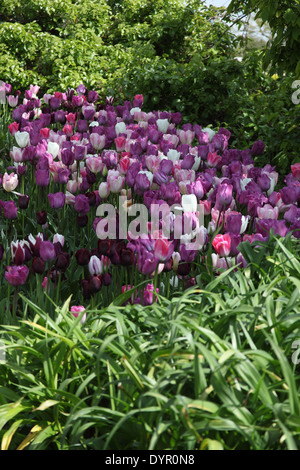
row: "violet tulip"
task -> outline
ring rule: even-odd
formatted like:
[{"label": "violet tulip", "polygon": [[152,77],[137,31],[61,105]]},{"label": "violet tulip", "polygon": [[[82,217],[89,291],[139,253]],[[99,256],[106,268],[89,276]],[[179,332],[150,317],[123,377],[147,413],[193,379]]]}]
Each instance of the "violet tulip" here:
[{"label": "violet tulip", "polygon": [[40,244],[40,250],[39,248],[40,256],[44,261],[50,261],[54,259],[55,259],[56,255],[55,247],[53,243],[49,241],[42,241]]},{"label": "violet tulip", "polygon": [[29,273],[29,269],[26,265],[22,265],[20,266],[7,266],[4,274],[5,278],[9,284],[15,287],[25,284],[26,281]]},{"label": "violet tulip", "polygon": [[61,192],[57,192],[55,193],[49,193],[48,196],[49,203],[51,208],[56,209],[60,209],[64,206],[65,202],[65,194]]}]

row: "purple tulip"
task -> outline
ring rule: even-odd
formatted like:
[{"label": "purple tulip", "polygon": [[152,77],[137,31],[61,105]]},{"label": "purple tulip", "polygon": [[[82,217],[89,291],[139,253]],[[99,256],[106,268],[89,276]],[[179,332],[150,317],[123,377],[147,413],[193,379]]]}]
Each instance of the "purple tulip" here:
[{"label": "purple tulip", "polygon": [[57,172],[57,179],[58,183],[63,184],[67,184],[69,180],[69,177],[71,173],[71,171],[65,168],[59,168]]},{"label": "purple tulip", "polygon": [[58,192],[54,193],[49,193],[48,196],[50,207],[54,209],[60,209],[64,206],[65,202],[65,194],[62,192]]},{"label": "purple tulip", "polygon": [[76,212],[81,213],[79,214],[84,215],[88,213],[90,209],[89,201],[88,197],[83,194],[80,194],[75,197],[74,209],[75,207]]},{"label": "purple tulip", "polygon": [[88,126],[88,122],[84,119],[79,119],[77,122],[77,131],[81,133],[86,132],[87,132]]},{"label": "purple tulip", "polygon": [[86,147],[82,145],[76,145],[74,148],[74,154],[75,160],[80,161],[82,161],[84,158],[86,154]]},{"label": "purple tulip", "polygon": [[216,198],[216,209],[220,211],[225,210],[229,207],[232,201],[232,196],[233,186],[228,184],[220,184],[217,189]]},{"label": "purple tulip", "polygon": [[229,213],[226,217],[226,221],[225,228],[227,232],[231,232],[231,234],[240,234],[241,229],[242,225],[242,214],[238,213]]},{"label": "purple tulip", "polygon": [[40,252],[40,257],[45,261],[50,261],[54,259],[55,259],[56,255],[55,247],[53,243],[49,241],[43,241],[40,243],[39,254]]},{"label": "purple tulip", "polygon": [[22,285],[26,282],[29,273],[29,269],[27,266],[23,265],[24,266],[7,266],[6,269],[5,274],[5,278],[8,282],[11,285],[16,287]]},{"label": "purple tulip", "polygon": [[2,201],[3,213],[3,214],[6,219],[10,219],[10,220],[18,218],[17,217],[17,207],[15,203],[16,202],[9,200],[11,201]]},{"label": "purple tulip", "polygon": [[49,184],[50,178],[50,174],[48,170],[36,170],[35,173],[36,184],[39,186],[44,187],[48,186]]},{"label": "purple tulip", "polygon": [[73,151],[69,149],[65,148],[61,151],[61,160],[63,164],[67,166],[71,166],[74,162],[75,157]]},{"label": "purple tulip", "polygon": [[98,93],[96,91],[92,90],[91,89],[88,93],[87,97],[87,101],[91,103],[93,103],[97,101],[98,99]]},{"label": "purple tulip", "polygon": [[252,147],[251,152],[253,156],[257,156],[262,154],[264,152],[265,148],[265,147],[264,143],[260,140],[259,140],[255,142]]}]

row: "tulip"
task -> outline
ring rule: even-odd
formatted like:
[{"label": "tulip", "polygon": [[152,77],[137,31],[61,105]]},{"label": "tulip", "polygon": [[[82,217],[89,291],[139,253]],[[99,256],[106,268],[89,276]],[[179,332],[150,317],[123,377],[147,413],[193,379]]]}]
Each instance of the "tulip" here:
[{"label": "tulip", "polygon": [[26,195],[20,195],[18,200],[18,204],[19,208],[23,210],[27,209],[29,202],[29,197]]},{"label": "tulip", "polygon": [[[85,312],[85,307],[81,306],[72,306],[70,309],[70,311],[75,318],[76,318],[83,312]],[[84,313],[80,321],[81,325],[82,324],[86,321],[86,313]]]},{"label": "tulip", "polygon": [[167,261],[170,257],[172,254],[173,248],[171,252],[171,242],[165,239],[160,238],[155,240],[154,254],[156,258],[160,260],[161,261]]},{"label": "tulip", "polygon": [[39,248],[40,256],[44,261],[50,261],[54,259],[55,259],[56,255],[55,248],[53,243],[49,241],[42,241],[40,244],[40,250]]},{"label": "tulip", "polygon": [[224,234],[226,235],[219,234],[215,237],[212,244],[218,255],[222,257],[228,257],[230,253],[231,243],[231,239],[230,234]]},{"label": "tulip", "polygon": [[297,180],[300,181],[300,163],[295,163],[297,164],[291,165],[291,169],[293,177]]},{"label": "tulip", "polygon": [[181,202],[184,212],[196,212],[197,210],[197,197],[193,194],[189,194],[185,195],[182,195]]},{"label": "tulip", "polygon": [[98,275],[102,274],[103,269],[103,265],[100,259],[96,255],[92,255],[89,261],[88,265],[89,271],[91,275]]},{"label": "tulip", "polygon": [[4,275],[9,284],[16,287],[25,284],[26,281],[29,273],[29,269],[27,266],[23,265],[21,266],[7,266]]},{"label": "tulip", "polygon": [[54,160],[58,155],[59,151],[59,147],[58,143],[54,142],[48,142],[47,148],[47,152],[51,154],[53,157]]},{"label": "tulip", "polygon": [[90,136],[90,142],[94,149],[96,150],[100,150],[104,148],[105,144],[105,139],[106,139],[105,135],[100,135],[97,133],[93,132]]},{"label": "tulip", "polygon": [[207,163],[209,167],[215,167],[221,162],[222,158],[221,156],[216,153],[209,152],[207,156]]},{"label": "tulip", "polygon": [[19,123],[15,122],[12,123],[8,125],[8,126],[10,133],[14,136],[19,129]]},{"label": "tulip", "polygon": [[34,257],[32,262],[31,269],[34,275],[35,274],[43,274],[45,270],[45,264],[44,260],[40,257]]},{"label": "tulip", "polygon": [[48,170],[36,170],[35,172],[35,176],[36,184],[39,186],[45,187],[49,185],[50,178],[50,174]]},{"label": "tulip", "polygon": [[75,211],[81,214],[82,215],[84,215],[88,213],[90,209],[89,200],[87,196],[83,194],[78,194],[80,195],[75,196],[75,201],[74,205]]},{"label": "tulip", "polygon": [[83,266],[88,265],[90,258],[91,257],[89,252],[87,249],[83,248],[82,248],[78,250],[77,250],[75,254],[76,260],[78,264],[79,265]]},{"label": "tulip", "polygon": [[3,214],[6,219],[8,219],[12,220],[17,218],[17,207],[14,201],[2,201],[3,213]]},{"label": "tulip", "polygon": [[278,219],[279,214],[279,210],[278,207],[273,207],[269,204],[266,204],[262,207],[257,207],[257,214],[259,219]]},{"label": "tulip", "polygon": [[217,190],[216,197],[216,209],[220,211],[225,210],[229,207],[232,202],[233,198],[232,194],[233,192],[233,186],[229,184],[224,183],[219,185]]},{"label": "tulip", "polygon": [[209,128],[203,128],[202,131],[203,132],[208,134],[210,142],[211,142],[216,133],[216,132]]},{"label": "tulip", "polygon": [[63,207],[65,203],[65,194],[61,192],[58,192],[54,193],[50,193],[48,194],[48,198],[50,205],[50,207],[55,209],[59,209]]},{"label": "tulip", "polygon": [[105,199],[109,196],[110,192],[109,186],[107,182],[104,182],[100,183],[98,191],[99,191],[99,196],[102,198],[100,199]]},{"label": "tulip", "polygon": [[[107,181],[110,191],[111,192],[115,194],[120,192],[124,185],[125,181],[125,179],[118,171],[114,170],[109,170],[108,173],[107,177]],[[99,193],[100,195],[100,190]]]},{"label": "tulip", "polygon": [[259,140],[253,144],[251,151],[252,155],[255,156],[261,155],[264,151],[265,150],[265,146],[263,142],[260,140]]},{"label": "tulip", "polygon": [[18,177],[15,173],[9,174],[6,171],[3,176],[3,182],[2,180],[3,187],[5,190],[5,191],[9,192],[14,191],[14,190],[18,185]]},{"label": "tulip", "polygon": [[23,132],[17,131],[14,135],[14,136],[19,147],[24,148],[28,146],[30,142],[30,137],[28,132],[24,131]]},{"label": "tulip", "polygon": [[47,220],[47,212],[43,210],[43,211],[36,212],[37,222],[39,225],[43,225],[46,224]]},{"label": "tulip", "polygon": [[167,131],[169,126],[169,122],[168,119],[157,119],[156,123],[159,131],[164,133],[164,135]]}]

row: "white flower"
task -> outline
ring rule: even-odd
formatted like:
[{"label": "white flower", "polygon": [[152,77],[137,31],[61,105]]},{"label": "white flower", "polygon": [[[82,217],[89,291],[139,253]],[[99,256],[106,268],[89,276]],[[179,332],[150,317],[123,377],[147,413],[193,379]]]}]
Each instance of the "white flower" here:
[{"label": "white flower", "polygon": [[142,110],[138,107],[135,107],[130,110],[130,114],[133,115],[137,112],[139,112]]},{"label": "white flower", "polygon": [[30,137],[28,132],[24,131],[22,132],[18,131],[15,133],[15,137],[17,144],[20,146],[18,147],[25,148],[30,142]]},{"label": "white flower", "polygon": [[53,157],[54,160],[58,155],[59,151],[59,144],[55,142],[48,142],[47,148],[47,152],[51,154]]},{"label": "white flower", "polygon": [[99,122],[95,121],[92,121],[89,125],[89,127],[98,127],[100,125]]},{"label": "white flower", "polygon": [[174,149],[170,149],[167,153],[167,157],[168,159],[173,161],[174,162],[178,161],[180,157],[181,153]]},{"label": "white flower", "polygon": [[103,268],[102,262],[100,260],[96,255],[92,255],[94,256],[91,256],[88,266],[90,274],[93,275],[98,275],[102,274]]},{"label": "white flower", "polygon": [[244,178],[240,180],[241,190],[244,191],[248,183],[249,183],[253,180],[250,178]]},{"label": "white flower", "polygon": [[212,140],[212,139],[216,133],[216,132],[209,128],[206,128],[202,129],[202,132],[205,132],[209,134],[209,138],[211,142]]},{"label": "white flower", "polygon": [[117,135],[119,135],[121,133],[125,133],[126,131],[126,124],[123,122],[118,122],[115,126],[115,130]]},{"label": "white flower", "polygon": [[197,210],[197,199],[196,195],[192,194],[186,194],[182,195],[181,205],[182,205],[184,212],[196,212]]},{"label": "white flower", "polygon": [[168,129],[169,125],[169,123],[168,119],[157,119],[156,123],[159,131],[166,133]]},{"label": "white flower", "polygon": [[59,234],[55,234],[53,238],[53,243],[59,242],[63,248],[64,245],[64,242],[65,240],[63,235]]}]

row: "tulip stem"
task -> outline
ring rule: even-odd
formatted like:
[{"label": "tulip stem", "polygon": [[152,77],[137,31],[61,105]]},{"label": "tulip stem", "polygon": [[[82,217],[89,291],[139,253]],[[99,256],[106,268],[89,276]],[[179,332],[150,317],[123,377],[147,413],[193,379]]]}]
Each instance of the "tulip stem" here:
[{"label": "tulip stem", "polygon": [[17,309],[18,295],[18,288],[16,287],[14,291],[13,300],[13,309],[12,313],[13,319],[16,323],[16,313]]}]

